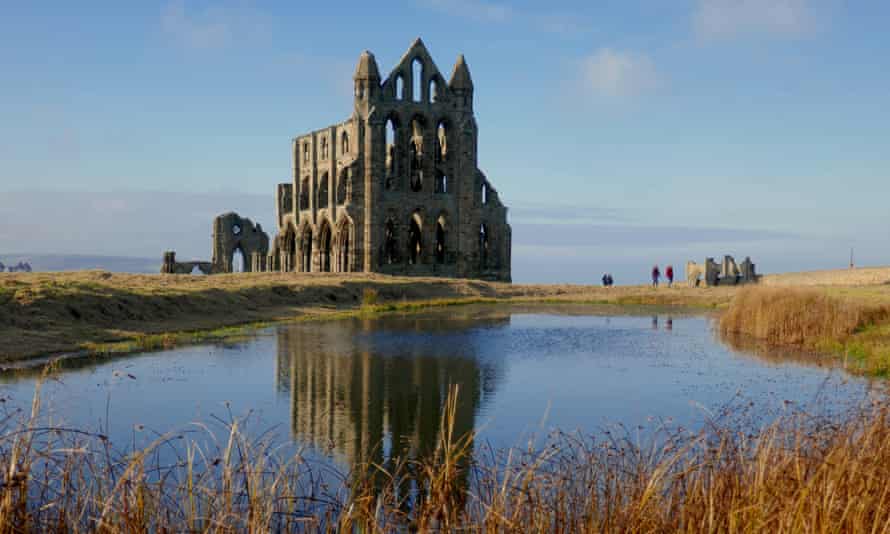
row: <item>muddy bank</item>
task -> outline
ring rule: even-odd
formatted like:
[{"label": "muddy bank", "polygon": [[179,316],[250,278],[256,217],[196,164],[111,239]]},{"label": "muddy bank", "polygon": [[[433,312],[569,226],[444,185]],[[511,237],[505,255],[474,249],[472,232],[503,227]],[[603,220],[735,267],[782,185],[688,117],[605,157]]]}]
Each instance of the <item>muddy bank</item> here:
[{"label": "muddy bank", "polygon": [[292,320],[309,315],[339,313],[360,308],[366,288],[377,292],[377,311],[409,303],[443,304],[494,299],[498,301],[572,301],[598,303],[712,307],[726,304],[734,292],[732,288],[694,289],[684,288],[615,287],[608,289],[595,286],[506,284],[473,280],[395,277],[360,274],[351,275],[278,273],[221,275],[208,277],[184,275],[134,275],[92,271],[60,273],[0,274],[0,360],[8,361],[69,351],[89,349],[96,344],[133,340],[166,332],[191,332],[258,322]]}]

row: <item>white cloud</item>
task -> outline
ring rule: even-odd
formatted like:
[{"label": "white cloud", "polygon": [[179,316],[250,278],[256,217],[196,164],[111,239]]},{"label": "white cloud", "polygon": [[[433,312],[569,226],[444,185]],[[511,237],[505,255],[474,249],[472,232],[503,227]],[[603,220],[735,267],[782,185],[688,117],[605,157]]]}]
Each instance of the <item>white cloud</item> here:
[{"label": "white cloud", "polygon": [[225,44],[230,40],[231,32],[228,24],[222,20],[210,20],[206,17],[200,18],[186,13],[184,2],[180,0],[171,2],[163,9],[161,17],[161,24],[164,31],[190,46],[197,48],[214,48]]},{"label": "white cloud", "polygon": [[181,43],[193,48],[204,49],[211,49],[223,47],[235,40],[255,35],[261,35],[263,30],[263,22],[259,14],[250,9],[243,7],[219,5],[201,10],[186,10],[185,0],[170,0],[162,10],[160,21],[162,30]]},{"label": "white cloud", "polygon": [[696,33],[703,38],[727,38],[747,34],[798,35],[807,30],[811,24],[810,0],[698,0],[698,5],[692,17]]},{"label": "white cloud", "polygon": [[419,0],[420,4],[422,5],[453,16],[458,16],[477,21],[498,22],[505,22],[513,16],[513,10],[509,5],[479,0]]},{"label": "white cloud", "polygon": [[602,48],[582,60],[582,84],[586,91],[605,96],[626,96],[636,94],[656,87],[660,81],[653,62],[648,56],[632,52],[615,50],[608,48]]},{"label": "white cloud", "polygon": [[551,13],[542,15],[532,15],[531,20],[533,27],[542,31],[555,34],[562,36],[580,36],[592,33],[594,30],[592,26],[586,18],[573,14],[566,14]]},{"label": "white cloud", "polygon": [[510,23],[536,31],[557,34],[564,36],[577,36],[591,33],[592,27],[584,17],[576,13],[566,13],[554,12],[549,8],[542,12],[519,9],[506,3],[501,3],[485,0],[415,0],[420,6],[440,12],[449,16],[459,17],[477,22]]}]

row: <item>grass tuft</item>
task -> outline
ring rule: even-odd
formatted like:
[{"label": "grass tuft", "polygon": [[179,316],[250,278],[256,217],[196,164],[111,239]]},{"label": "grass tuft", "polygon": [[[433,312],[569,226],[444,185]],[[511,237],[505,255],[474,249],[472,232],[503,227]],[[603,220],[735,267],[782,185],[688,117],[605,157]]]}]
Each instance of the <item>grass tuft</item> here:
[{"label": "grass tuft", "polygon": [[[339,477],[297,455],[283,457],[267,440],[247,438],[240,420],[224,421],[224,433],[217,435],[201,424],[211,438],[207,447],[180,432],[162,435],[145,448],[117,451],[106,435],[42,423],[39,387],[30,411],[12,411],[0,419],[0,534],[19,532],[272,532],[289,531],[354,532],[772,532],[885,532],[890,519],[890,406],[885,399],[857,408],[839,423],[798,413],[786,415],[758,431],[744,432],[737,425],[712,423],[697,433],[666,427],[647,445],[630,431],[589,437],[556,432],[539,448],[496,450],[475,446],[475,436],[454,434],[459,389],[452,385],[444,401],[437,447],[420,457],[398,457],[384,465],[362,465]],[[176,451],[177,459],[161,461],[160,451]]]}]

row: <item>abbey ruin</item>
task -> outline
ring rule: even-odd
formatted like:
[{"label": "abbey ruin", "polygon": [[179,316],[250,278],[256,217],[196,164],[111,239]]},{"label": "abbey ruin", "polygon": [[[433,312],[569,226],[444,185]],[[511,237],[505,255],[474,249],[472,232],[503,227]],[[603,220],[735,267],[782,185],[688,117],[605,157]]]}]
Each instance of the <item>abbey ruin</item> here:
[{"label": "abbey ruin", "polygon": [[271,242],[248,221],[232,213],[219,216],[214,223],[213,261],[176,262],[175,251],[165,252],[162,273],[202,272],[206,274],[233,271],[233,253],[243,256],[243,271],[298,272],[374,272],[390,274],[460,277],[511,281],[511,229],[507,221],[507,209],[478,165],[478,129],[473,110],[474,85],[464,56],[459,56],[447,83],[421,40],[417,39],[386,78],[382,80],[373,53],[362,52],[354,76],[353,111],[346,121],[293,138],[291,148],[292,182],[277,185],[276,203],[277,235]]},{"label": "abbey ruin", "polygon": [[277,186],[277,231],[264,270],[312,272],[374,272],[408,275],[453,276],[510,281],[511,231],[506,219],[507,209],[478,166],[477,142],[478,130],[473,111],[474,86],[466,61],[460,56],[447,83],[419,38],[385,79],[381,79],[373,53],[362,52],[354,76],[353,112],[346,121],[296,137],[292,143],[292,182]]}]

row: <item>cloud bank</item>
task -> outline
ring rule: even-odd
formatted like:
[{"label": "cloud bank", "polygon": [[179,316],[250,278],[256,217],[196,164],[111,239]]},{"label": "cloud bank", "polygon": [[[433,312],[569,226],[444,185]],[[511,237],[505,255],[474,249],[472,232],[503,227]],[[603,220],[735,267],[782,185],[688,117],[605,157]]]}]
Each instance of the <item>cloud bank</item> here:
[{"label": "cloud bank", "polygon": [[456,16],[482,22],[505,22],[513,17],[514,11],[509,5],[483,1],[484,0],[419,0],[420,5],[451,16]]},{"label": "cloud bank", "polygon": [[767,34],[779,36],[794,36],[805,32],[811,24],[811,6],[808,0],[699,0],[693,16],[694,28],[698,36],[710,39],[725,39],[747,34]]},{"label": "cloud bank", "polygon": [[585,90],[601,96],[617,97],[635,95],[655,88],[659,83],[659,77],[653,61],[646,55],[629,51],[622,51],[609,48],[601,48],[594,53],[584,58],[581,65],[582,83]]},{"label": "cloud bank", "polygon": [[261,34],[263,30],[263,22],[259,13],[242,6],[231,6],[220,4],[199,10],[191,9],[187,10],[185,0],[171,0],[161,9],[160,26],[163,32],[179,43],[187,47],[197,49],[215,49],[222,48],[240,39]]}]

